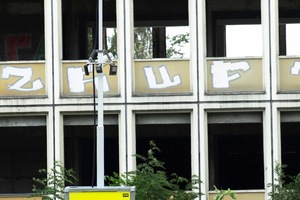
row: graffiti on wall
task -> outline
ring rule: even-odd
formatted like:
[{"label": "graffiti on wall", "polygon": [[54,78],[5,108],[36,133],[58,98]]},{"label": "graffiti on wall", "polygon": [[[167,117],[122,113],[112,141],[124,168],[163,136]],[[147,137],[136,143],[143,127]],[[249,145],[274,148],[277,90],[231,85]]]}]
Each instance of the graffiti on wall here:
[{"label": "graffiti on wall", "polygon": [[180,93],[191,93],[190,76],[190,64],[188,60],[165,60],[159,61],[136,61],[134,64],[134,79],[135,77],[134,84],[135,82],[134,89],[134,93],[138,95],[151,94],[155,95],[159,94]]},{"label": "graffiti on wall", "polygon": [[[44,84],[42,82],[40,78],[33,80],[33,69],[30,67],[21,67],[7,66],[3,66],[2,69],[2,79],[6,79],[9,80],[9,79],[14,77],[18,77],[18,79],[7,85],[7,90],[15,90],[25,92],[37,91],[43,88],[44,88]],[[29,83],[32,87],[26,87]]]},{"label": "graffiti on wall", "polygon": [[207,83],[206,88],[206,92],[219,93],[230,92],[228,93],[235,92],[263,92],[264,88],[263,79],[263,75],[262,58],[252,58],[247,60],[231,59],[208,59],[207,62],[206,79]]},{"label": "graffiti on wall", "polygon": [[282,58],[280,59],[279,60],[279,80],[280,78],[279,85],[279,91],[290,92],[297,91],[297,94],[299,90],[300,78],[300,62],[299,58]]},{"label": "graffiti on wall", "polygon": [[229,88],[230,86],[230,82],[234,80],[239,79],[241,76],[239,72],[241,71],[244,72],[248,71],[250,68],[250,66],[246,61],[234,62],[214,61],[213,60],[213,64],[211,66],[211,70],[213,87],[216,88]]},{"label": "graffiti on wall", "polygon": [[[83,67],[84,63],[74,62],[67,62],[62,64],[62,96],[76,96],[93,95],[93,81],[95,81],[95,90],[97,94],[99,84],[98,75],[95,70],[94,79],[93,78],[93,73],[90,73],[88,76],[86,75]],[[107,95],[118,95],[119,91],[118,84],[118,76],[113,76],[109,75],[109,67],[103,67],[103,92]]]},{"label": "graffiti on wall", "polygon": [[1,90],[0,96],[21,96],[42,95],[46,95],[45,76],[45,68],[44,64],[40,63],[32,63],[22,64],[20,63],[16,64],[10,63],[12,64],[0,65],[0,92]]},{"label": "graffiti on wall", "polygon": [[158,67],[160,78],[161,76],[162,82],[160,83],[158,82],[154,71],[153,66],[145,66],[144,69],[145,75],[147,80],[148,86],[151,89],[160,89],[177,86],[177,85],[181,84],[181,79],[180,75],[176,75],[173,77],[171,77],[167,70],[167,67],[164,65]]},{"label": "graffiti on wall", "polygon": [[300,61],[295,61],[293,65],[291,66],[290,71],[292,75],[299,75],[300,73]]},{"label": "graffiti on wall", "polygon": [[[134,72],[133,89],[133,94],[150,94],[191,93],[191,83],[189,61],[172,61],[159,61],[151,62],[147,61],[135,62]],[[261,60],[249,60],[243,61],[229,60],[214,60],[207,63],[210,67],[207,71],[208,86],[208,91],[223,91],[227,89],[231,91],[259,91],[263,90],[263,84]],[[45,63],[31,63],[19,64],[0,65],[0,76],[1,82],[0,86],[1,96],[7,96],[46,95],[45,76]],[[61,94],[65,96],[71,95],[72,96],[93,95],[92,84],[93,80],[92,75],[86,76],[83,67],[83,63],[79,62],[69,63],[63,63],[61,85],[62,83],[62,90]],[[106,95],[119,95],[119,84],[118,76],[109,76],[109,68],[104,68],[103,88]],[[288,66],[290,76],[300,74],[300,60]],[[98,80],[96,74],[95,82],[96,90],[98,90]],[[285,80],[290,80],[290,78],[285,78]]]},{"label": "graffiti on wall", "polygon": [[[86,92],[86,85],[87,83],[91,83],[93,82],[93,78],[89,78],[85,79],[85,75],[84,71],[82,67],[67,67],[67,78],[69,89],[71,93],[82,93]],[[106,92],[110,91],[109,83],[106,75],[104,73],[103,80],[103,91]],[[95,78],[95,82],[96,90],[98,90],[98,80],[99,79]]]}]

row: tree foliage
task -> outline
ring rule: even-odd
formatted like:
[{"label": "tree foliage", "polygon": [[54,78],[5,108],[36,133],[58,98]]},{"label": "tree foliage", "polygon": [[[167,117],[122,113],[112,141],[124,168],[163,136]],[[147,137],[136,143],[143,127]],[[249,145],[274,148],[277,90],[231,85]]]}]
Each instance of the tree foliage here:
[{"label": "tree foliage", "polygon": [[75,172],[71,169],[67,169],[62,166],[61,162],[55,160],[53,168],[51,168],[49,172],[45,169],[40,169],[38,172],[42,174],[44,178],[35,178],[34,176],[33,181],[37,184],[33,185],[33,190],[34,196],[37,196],[42,197],[43,200],[64,200],[65,198],[65,194],[64,189],[66,184],[72,185],[77,179],[75,176]]},{"label": "tree foliage", "polygon": [[[277,164],[275,168],[275,172],[277,177],[274,184],[269,184],[269,187],[271,187],[273,191],[268,194],[270,196],[272,200],[300,200],[300,173],[299,173],[295,176],[287,176],[284,171],[286,167],[286,165],[281,165]],[[285,181],[288,177],[290,181],[288,182]]]},{"label": "tree foliage", "polygon": [[[135,186],[136,188],[136,200],[177,200],[192,200],[199,196],[198,188],[199,180],[196,176],[192,178],[192,181],[188,181],[188,179],[181,177],[174,173],[171,177],[167,177],[165,170],[164,163],[156,158],[155,153],[161,151],[152,140],[150,143],[150,149],[149,149],[146,157],[139,155],[135,155],[137,159],[138,159],[142,162],[136,166],[136,170],[123,174],[120,176],[117,174],[111,177],[107,177],[108,184],[116,186],[118,185]],[[182,190],[180,186],[181,184],[185,184],[187,186]],[[196,188],[196,191],[192,190]]]},{"label": "tree foliage", "polygon": [[[135,28],[134,29],[134,58],[137,59],[149,59],[153,58],[153,49],[152,28],[150,27],[137,27]],[[185,47],[183,46],[188,43],[189,43],[189,33],[185,33],[183,34],[179,34],[172,36],[167,35],[166,38],[166,42],[168,43],[166,51],[166,57],[168,58],[172,58],[177,57],[181,58],[184,56],[184,52],[182,51]],[[114,28],[112,33],[111,34],[107,36],[107,48],[108,52],[112,55],[113,58],[117,58],[117,30]]]},{"label": "tree foliage", "polygon": [[109,41],[107,41],[110,45],[107,50],[108,50],[109,53],[113,55],[112,56],[113,58],[117,58],[117,29],[114,28],[113,31],[113,33],[111,37],[107,37],[107,40]]},{"label": "tree foliage", "polygon": [[171,47],[167,48],[166,53],[167,54],[166,56],[167,58],[178,57],[182,58],[184,54],[182,51],[182,48],[183,50],[185,44],[189,43],[189,33],[184,33],[186,34],[179,34],[171,37],[167,37],[167,38],[170,42],[170,46]]},{"label": "tree foliage", "polygon": [[148,58],[152,58],[153,54],[152,52],[153,48],[152,34],[152,30],[151,27],[138,27],[134,29],[134,58],[139,59],[143,58],[147,59]]},{"label": "tree foliage", "polygon": [[232,199],[236,200],[235,192],[233,191],[229,188],[226,190],[221,190],[219,189],[215,186],[214,186],[216,194],[215,195],[213,200],[222,200],[227,196],[228,196]]}]

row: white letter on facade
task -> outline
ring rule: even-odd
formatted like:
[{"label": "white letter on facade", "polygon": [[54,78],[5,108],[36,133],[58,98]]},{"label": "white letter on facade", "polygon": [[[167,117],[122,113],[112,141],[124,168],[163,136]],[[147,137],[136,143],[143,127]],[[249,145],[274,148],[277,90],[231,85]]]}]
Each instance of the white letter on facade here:
[{"label": "white letter on facade", "polygon": [[300,67],[300,62],[299,61],[295,61],[293,66],[291,68],[291,74],[294,75],[299,75]]},{"label": "white letter on facade", "polygon": [[[81,93],[85,92],[85,84],[93,81],[93,79],[92,78],[88,79],[84,79],[84,72],[81,67],[68,67],[67,71],[68,83],[70,91],[70,92],[75,93]],[[104,92],[110,91],[109,90],[109,86],[108,81],[106,76],[104,76],[103,81],[103,88]],[[95,81],[96,89],[98,89],[98,81],[97,77],[95,77]]]},{"label": "white letter on facade", "polygon": [[213,61],[213,63],[211,66],[211,70],[213,86],[215,88],[229,88],[229,82],[233,80],[238,79],[240,76],[241,75],[237,72],[231,75],[228,74],[228,72],[233,71],[241,70],[245,72],[246,71],[250,69],[250,68],[249,64],[245,61],[237,62],[232,62],[224,63],[224,61]]},{"label": "white letter on facade", "polygon": [[159,71],[162,79],[162,83],[157,83],[157,80],[154,72],[153,67],[149,66],[144,67],[144,71],[146,76],[149,87],[149,88],[154,89],[159,89],[166,88],[178,85],[181,83],[181,79],[179,75],[177,75],[173,77],[173,81],[172,82],[170,76],[168,73],[166,66],[165,67],[164,65],[159,67]]},{"label": "white letter on facade", "polygon": [[2,77],[4,79],[9,79],[11,75],[12,76],[15,76],[22,77],[12,85],[8,85],[8,89],[11,90],[26,91],[24,92],[36,91],[41,89],[44,87],[42,81],[39,79],[32,81],[32,88],[25,88],[23,87],[31,81],[33,73],[32,68],[15,67],[7,66],[3,66],[3,70]]}]

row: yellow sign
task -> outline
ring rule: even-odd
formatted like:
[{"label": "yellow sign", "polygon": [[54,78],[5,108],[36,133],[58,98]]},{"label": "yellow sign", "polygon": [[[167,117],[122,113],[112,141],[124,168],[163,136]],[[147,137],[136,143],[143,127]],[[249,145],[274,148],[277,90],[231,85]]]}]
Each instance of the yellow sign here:
[{"label": "yellow sign", "polygon": [[134,200],[135,198],[134,192],[135,188],[133,187],[104,187],[100,188],[94,187],[96,188],[90,187],[67,187],[65,191],[66,191],[66,196],[67,196],[66,200]]},{"label": "yellow sign", "polygon": [[129,192],[115,191],[108,191],[110,192],[104,191],[99,191],[95,192],[71,192],[69,195],[69,200],[103,200],[130,200],[130,194]]}]

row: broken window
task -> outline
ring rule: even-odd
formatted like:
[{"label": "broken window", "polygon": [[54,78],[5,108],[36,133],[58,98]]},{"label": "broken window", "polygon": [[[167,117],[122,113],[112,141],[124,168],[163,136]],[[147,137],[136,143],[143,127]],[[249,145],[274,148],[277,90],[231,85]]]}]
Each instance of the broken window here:
[{"label": "broken window", "polygon": [[230,188],[235,190],[254,189],[264,189],[264,172],[263,149],[263,130],[262,117],[261,113],[208,113],[208,136],[209,170],[209,189],[214,191],[214,185],[218,188]]},{"label": "broken window", "polygon": [[[98,0],[88,0],[84,1],[78,0],[62,0],[62,7],[63,29],[63,60],[69,60],[88,59],[90,55],[94,49],[98,49],[98,35],[99,31],[98,20]],[[116,57],[116,0],[111,0],[109,1],[103,1],[103,49],[105,49],[112,53],[112,57]]]},{"label": "broken window", "polygon": [[[175,113],[171,114],[136,114],[136,153],[140,155],[146,156],[149,148],[149,141],[154,141],[160,149],[162,153],[156,153],[157,158],[165,163],[166,171],[168,176],[175,172],[178,175],[189,179],[191,176],[191,141],[190,114],[178,114]],[[137,160],[138,163],[141,160]]]},{"label": "broken window", "polygon": [[[281,159],[283,164],[288,166],[284,170],[287,176],[295,176],[299,173],[300,167],[300,144],[299,146],[300,138],[300,112],[293,111],[295,112],[281,112]],[[285,180],[289,182],[289,179]]]},{"label": "broken window", "polygon": [[263,53],[262,50],[262,26],[253,24],[252,25],[248,25],[242,24],[244,25],[226,25],[225,29],[226,35],[226,57],[236,57],[255,56],[259,56],[261,57]]},{"label": "broken window", "polygon": [[[72,168],[75,172],[78,179],[76,185],[85,186],[91,186],[93,182],[96,186],[96,174],[92,171],[96,172],[96,165],[92,165],[96,162],[97,157],[94,154],[96,146],[96,139],[93,122],[94,120],[92,116],[77,115],[79,116],[64,116],[64,150],[65,164],[66,168]],[[119,151],[118,132],[117,115],[105,115],[104,124],[104,154],[105,166],[104,171],[105,175],[112,176],[114,172],[119,173]],[[92,180],[92,175],[94,175],[94,180]]]},{"label": "broken window", "polygon": [[189,58],[189,38],[188,15],[188,1],[184,0],[170,1],[172,0],[163,0],[141,1],[135,0],[134,3],[134,58],[140,59],[157,58]]},{"label": "broken window", "polygon": [[34,177],[41,178],[42,174],[37,171],[40,169],[47,169],[46,136],[46,117],[39,117],[27,116],[25,117],[0,117],[0,193],[28,193],[32,192],[32,185],[36,183],[31,179]]},{"label": "broken window", "polygon": [[0,61],[6,61],[29,60],[45,60],[44,28],[44,0],[30,0],[26,1],[20,0],[2,0],[0,6],[1,13],[0,16],[0,23],[1,27],[0,32],[0,36],[1,40],[0,45]]},{"label": "broken window", "polygon": [[300,31],[300,16],[299,11],[300,13],[299,5],[300,7],[300,2],[296,1],[288,1],[280,0],[278,1],[279,5],[279,51],[280,55],[300,55],[299,44],[300,46],[300,41],[299,37]]},{"label": "broken window", "polygon": [[[206,14],[207,56],[210,57],[214,57],[257,56],[262,56],[262,38],[260,4],[260,0],[230,0],[225,3],[221,0],[206,0]],[[251,41],[253,42],[249,43],[246,43]]]}]

